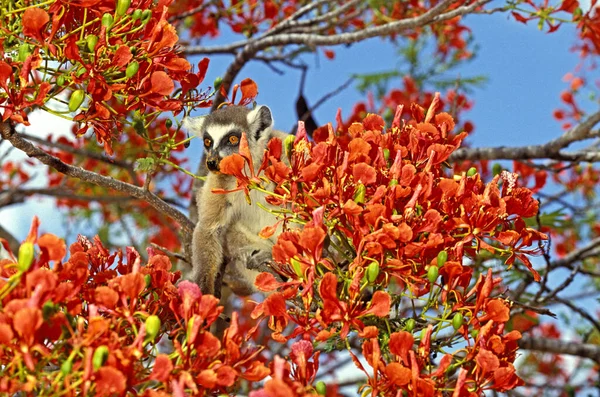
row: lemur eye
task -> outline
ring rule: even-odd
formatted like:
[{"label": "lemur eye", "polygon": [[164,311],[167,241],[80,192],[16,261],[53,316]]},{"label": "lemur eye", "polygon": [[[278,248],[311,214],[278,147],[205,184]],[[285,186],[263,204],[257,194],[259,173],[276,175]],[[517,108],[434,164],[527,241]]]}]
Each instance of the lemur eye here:
[{"label": "lemur eye", "polygon": [[229,139],[229,143],[233,145],[237,145],[239,142],[239,138],[236,136],[230,136]]},{"label": "lemur eye", "polygon": [[212,143],[210,139],[209,138],[205,138],[204,141],[204,145],[207,147],[209,147],[211,144]]}]

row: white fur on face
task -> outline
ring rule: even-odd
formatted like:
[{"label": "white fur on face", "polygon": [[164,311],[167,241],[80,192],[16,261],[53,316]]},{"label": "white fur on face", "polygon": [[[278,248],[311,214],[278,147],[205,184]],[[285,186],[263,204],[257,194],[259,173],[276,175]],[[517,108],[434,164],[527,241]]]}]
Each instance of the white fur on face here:
[{"label": "white fur on face", "polygon": [[221,125],[215,124],[207,127],[206,131],[208,135],[209,135],[213,142],[213,148],[218,147],[221,143],[221,139],[230,132],[234,129],[239,128],[239,126],[233,124]]}]

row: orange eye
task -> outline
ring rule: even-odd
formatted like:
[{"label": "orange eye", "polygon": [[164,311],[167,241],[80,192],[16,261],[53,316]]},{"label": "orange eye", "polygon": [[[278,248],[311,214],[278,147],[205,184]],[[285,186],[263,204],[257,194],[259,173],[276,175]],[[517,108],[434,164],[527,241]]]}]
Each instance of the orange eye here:
[{"label": "orange eye", "polygon": [[230,136],[229,139],[229,143],[233,145],[237,145],[239,142],[239,138],[236,136]]},{"label": "orange eye", "polygon": [[212,143],[210,139],[209,138],[205,138],[204,141],[204,145],[207,147],[209,147],[211,144]]}]

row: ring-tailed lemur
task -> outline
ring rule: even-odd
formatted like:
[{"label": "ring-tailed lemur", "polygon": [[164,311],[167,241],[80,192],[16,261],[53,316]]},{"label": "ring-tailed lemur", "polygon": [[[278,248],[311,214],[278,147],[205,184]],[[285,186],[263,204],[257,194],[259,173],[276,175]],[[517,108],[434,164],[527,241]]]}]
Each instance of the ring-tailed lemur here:
[{"label": "ring-tailed lemur", "polygon": [[[242,132],[246,132],[249,147],[254,164],[254,170],[258,169],[268,142],[275,137],[285,140],[288,134],[273,129],[273,120],[270,109],[265,106],[259,106],[253,110],[238,106],[230,106],[218,110],[207,116],[184,120],[184,126],[203,140],[206,157],[206,165],[209,171],[204,186],[197,192],[198,220],[193,234],[192,249],[193,270],[191,279],[199,285],[202,292],[220,297],[222,281],[226,283],[237,295],[248,295],[257,291],[254,285],[255,278],[260,272],[270,271],[269,264],[272,259],[272,249],[277,237],[277,233],[269,239],[262,239],[258,234],[266,226],[274,224],[277,220],[274,216],[256,206],[249,206],[243,191],[224,194],[212,193],[213,189],[233,190],[236,186],[236,177],[219,173],[219,164],[224,157],[238,152]],[[266,205],[263,194],[252,189],[251,194],[252,203],[260,202]]]}]

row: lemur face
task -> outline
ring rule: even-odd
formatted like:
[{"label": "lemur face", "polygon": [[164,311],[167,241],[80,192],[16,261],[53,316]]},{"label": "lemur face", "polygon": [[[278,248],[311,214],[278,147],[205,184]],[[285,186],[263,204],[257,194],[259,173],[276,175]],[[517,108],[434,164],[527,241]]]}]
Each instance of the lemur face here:
[{"label": "lemur face", "polygon": [[269,108],[265,106],[260,106],[253,110],[240,106],[230,106],[218,110],[206,116],[192,119],[184,119],[184,126],[202,139],[206,156],[206,164],[209,171],[219,173],[219,165],[222,159],[239,151],[239,143],[243,132],[246,132],[250,149],[262,146],[266,147],[268,136],[273,124],[271,113]]},{"label": "lemur face", "polygon": [[242,131],[240,127],[233,124],[225,125],[215,125],[210,126],[204,131],[203,136],[204,149],[206,154],[206,164],[209,171],[214,172],[219,172],[219,165],[222,159],[230,155],[238,152]]}]

